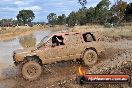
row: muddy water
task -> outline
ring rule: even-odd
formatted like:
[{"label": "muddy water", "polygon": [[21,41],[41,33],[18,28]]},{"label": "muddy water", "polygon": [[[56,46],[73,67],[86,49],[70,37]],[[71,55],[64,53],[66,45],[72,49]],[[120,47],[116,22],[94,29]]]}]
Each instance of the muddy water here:
[{"label": "muddy water", "polygon": [[[36,45],[40,42],[42,38],[51,34],[52,34],[52,32],[48,30],[49,31],[37,31],[33,33],[28,35],[18,36],[14,39],[9,40],[5,41],[0,41],[0,78],[3,78],[6,74],[6,76],[9,75],[7,76],[12,76],[18,73],[16,72],[18,71],[14,71],[17,70],[12,66],[14,66],[13,61],[12,54],[14,50],[19,49],[25,48],[32,47]],[[13,70],[10,69],[12,68]]]}]

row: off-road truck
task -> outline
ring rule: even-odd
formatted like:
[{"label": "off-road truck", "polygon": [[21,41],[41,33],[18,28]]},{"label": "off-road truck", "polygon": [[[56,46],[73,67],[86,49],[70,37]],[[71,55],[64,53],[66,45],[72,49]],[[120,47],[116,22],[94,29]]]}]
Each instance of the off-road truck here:
[{"label": "off-road truck", "polygon": [[22,74],[24,78],[30,80],[34,80],[40,76],[42,71],[41,68],[42,65],[44,64],[48,64],[60,61],[74,60],[81,59],[85,64],[86,65],[92,65],[96,63],[98,58],[98,55],[103,51],[103,47],[101,45],[99,41],[100,37],[96,33],[92,32],[79,33],[73,32],[69,32],[71,33],[62,33],[52,34],[51,36],[47,36],[42,39],[41,41],[36,47],[32,48],[23,49],[15,50],[13,54],[13,57],[15,65],[23,64],[22,65]]}]

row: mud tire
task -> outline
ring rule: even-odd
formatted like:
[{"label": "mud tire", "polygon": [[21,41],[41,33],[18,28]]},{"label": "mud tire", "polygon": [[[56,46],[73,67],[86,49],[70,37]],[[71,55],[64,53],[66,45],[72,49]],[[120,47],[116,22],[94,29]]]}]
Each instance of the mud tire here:
[{"label": "mud tire", "polygon": [[76,81],[76,84],[82,85],[86,83],[86,78],[82,76],[78,76],[75,81]]},{"label": "mud tire", "polygon": [[39,76],[40,78],[40,76],[42,72],[41,66],[39,65],[40,64],[34,61],[30,61],[28,62],[27,62],[23,65],[22,70],[22,74],[25,79],[31,81],[36,80]]},{"label": "mud tire", "polygon": [[92,50],[89,50],[85,51],[83,58],[84,64],[90,66],[94,65],[97,61],[98,57],[97,53],[95,52],[97,51]]}]

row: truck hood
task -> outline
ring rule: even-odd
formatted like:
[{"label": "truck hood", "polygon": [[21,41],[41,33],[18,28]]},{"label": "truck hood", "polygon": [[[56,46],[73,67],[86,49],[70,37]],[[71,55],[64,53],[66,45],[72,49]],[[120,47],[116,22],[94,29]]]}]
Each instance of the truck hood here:
[{"label": "truck hood", "polygon": [[37,49],[35,48],[37,47],[32,47],[30,48],[18,49],[13,52],[16,53],[24,53],[31,52]]}]

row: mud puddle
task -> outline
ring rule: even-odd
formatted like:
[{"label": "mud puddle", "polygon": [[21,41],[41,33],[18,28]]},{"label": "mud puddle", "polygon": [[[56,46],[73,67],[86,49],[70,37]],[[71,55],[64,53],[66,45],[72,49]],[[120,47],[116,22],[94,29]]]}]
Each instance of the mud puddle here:
[{"label": "mud puddle", "polygon": [[[40,78],[36,80],[31,82],[25,80],[19,75],[18,77],[14,78],[7,79],[2,81],[2,83],[6,85],[6,88],[132,88],[127,85],[128,84],[121,85],[123,84],[90,84],[81,86],[76,84],[75,81],[76,76],[77,78],[78,72],[78,68],[81,64],[79,62],[67,61],[66,62],[62,62],[54,64],[46,65],[43,66],[43,72]],[[124,74],[128,73],[132,74],[132,70],[131,69],[132,63],[129,63],[131,65],[126,66],[124,64],[124,63],[126,64],[130,61],[132,62],[132,57],[131,59],[132,53],[132,41],[128,41],[126,39],[123,43],[123,41],[119,41],[114,43],[111,43],[107,42],[105,46],[106,52],[102,53],[105,55],[100,56],[97,64],[96,64],[92,67],[84,67],[87,69],[87,73],[97,74],[102,73],[100,74],[107,73],[105,74],[113,73]],[[13,85],[11,86],[6,83],[11,81],[12,79]],[[126,72],[125,73],[120,71],[121,70],[117,67],[123,68]],[[125,67],[122,67],[123,64]]]},{"label": "mud puddle", "polygon": [[[19,69],[13,66],[12,53],[14,49],[25,47],[30,47],[36,45],[36,42],[38,43],[38,41],[40,41],[43,36],[43,34],[45,34],[44,37],[45,36],[51,33],[50,31],[42,33],[43,32],[35,32],[34,34],[28,35],[26,35],[31,37],[28,37],[28,38],[24,36],[18,37],[17,38],[10,41],[2,42],[0,42],[0,49],[4,51],[0,51],[0,52],[4,54],[6,51],[7,53],[2,57],[6,59],[2,59],[1,60],[2,56],[0,56],[0,62],[2,70],[0,70],[1,71],[2,71],[1,77],[4,77],[4,79],[1,79],[0,82],[0,88],[131,88],[126,85],[127,86],[117,85],[94,85],[90,85],[80,86],[76,84],[75,83],[75,79],[78,73],[78,68],[81,64],[77,62],[70,61],[57,63],[56,64],[44,65],[43,68],[43,72],[40,78],[34,81],[30,82],[23,79],[19,72],[20,72]],[[116,67],[121,67],[122,62],[132,61],[132,41],[128,40],[122,40],[120,41],[112,42],[112,43],[104,41],[105,48],[106,50],[104,54],[99,57],[99,60],[97,64],[96,64],[92,67],[85,67],[88,69],[88,73],[102,73],[105,71],[109,72],[106,70],[113,71],[108,73],[113,73],[116,69]],[[32,44],[28,45],[27,41],[30,41],[28,40],[33,40]],[[111,69],[115,68],[114,70],[109,70],[111,67]],[[128,73],[132,73],[130,69]],[[25,41],[25,42],[22,41],[26,40]],[[6,49],[3,48],[6,47]],[[36,41],[35,43],[34,40]]]},{"label": "mud puddle", "polygon": [[[40,42],[42,38],[51,34],[52,34],[52,31],[46,30],[48,31],[37,31],[31,34],[24,35],[22,36],[18,36],[14,39],[4,41],[0,41],[0,80],[1,78],[4,79],[2,78],[12,77],[19,73],[18,69],[14,66],[14,64],[12,56],[14,50],[19,49],[31,47],[35,46]],[[1,84],[0,83],[0,88],[1,88]]]}]

